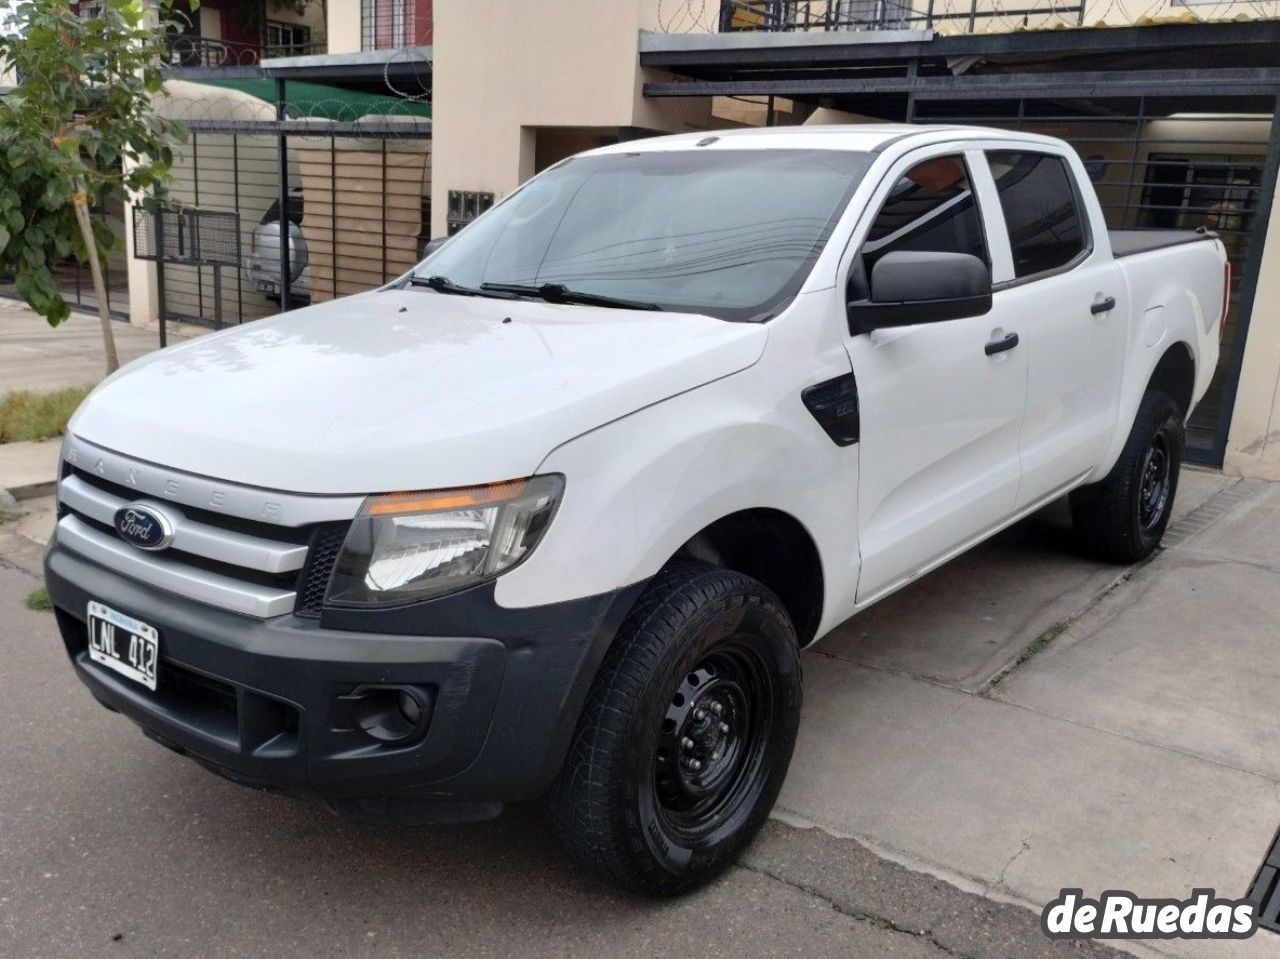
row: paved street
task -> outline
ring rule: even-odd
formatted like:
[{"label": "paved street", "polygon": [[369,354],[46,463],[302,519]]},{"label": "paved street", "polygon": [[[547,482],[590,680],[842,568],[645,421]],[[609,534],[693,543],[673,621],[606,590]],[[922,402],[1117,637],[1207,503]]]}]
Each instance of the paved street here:
[{"label": "paved street", "polygon": [[[65,664],[51,615],[23,609],[51,517],[49,499],[27,501],[28,516],[0,527],[0,615],[7,654],[1,661],[0,770],[0,954],[19,956],[646,956],[676,953],[715,956],[971,957],[1113,956],[1108,946],[1051,944],[1040,935],[1037,910],[1064,885],[1184,898],[1194,885],[1242,896],[1280,820],[1280,731],[1272,695],[1280,669],[1269,649],[1280,604],[1280,487],[1188,471],[1169,550],[1135,572],[1093,564],[1072,554],[1053,510],[1020,526],[850,623],[806,656],[806,704],[800,744],[776,819],[740,865],[711,888],[673,904],[634,900],[571,871],[562,861],[536,808],[516,808],[497,822],[445,829],[391,830],[343,823],[299,802],[237,788],[174,756],[92,702]],[[1126,944],[1140,955],[1243,957],[1274,955],[1277,938],[1265,930],[1248,942]]]},{"label": "paved street", "polygon": [[1111,956],[1107,948],[1052,948],[1040,935],[1037,915],[1018,906],[996,904],[880,858],[853,842],[772,823],[745,863],[705,892],[674,903],[652,903],[624,896],[567,868],[535,807],[514,809],[495,823],[441,829],[391,830],[344,823],[301,803],[228,784],[142,738],[127,722],[97,706],[74,679],[58,647],[51,615],[23,609],[22,599],[38,580],[12,563],[0,565],[0,599],[6,642],[0,719],[9,730],[0,748],[0,954],[28,959],[90,955],[211,957],[486,956],[777,956],[941,958],[950,955],[1012,959],[1052,955]]}]

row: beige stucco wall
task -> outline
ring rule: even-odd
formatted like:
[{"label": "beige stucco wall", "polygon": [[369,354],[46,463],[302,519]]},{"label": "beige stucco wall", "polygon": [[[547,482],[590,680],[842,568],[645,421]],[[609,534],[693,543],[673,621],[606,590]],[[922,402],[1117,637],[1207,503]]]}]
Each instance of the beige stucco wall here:
[{"label": "beige stucco wall", "polygon": [[361,0],[327,0],[327,30],[328,50],[329,54],[356,52],[361,50]]},{"label": "beige stucco wall", "polygon": [[1229,473],[1280,480],[1280,240],[1280,194],[1272,204],[1262,262],[1224,466]]},{"label": "beige stucco wall", "polygon": [[[711,121],[709,101],[645,101],[641,92],[646,73],[637,68],[639,30],[663,26],[659,0],[540,0],[536,3],[517,3],[510,0],[436,0],[433,84],[433,235],[445,234],[448,190],[479,190],[505,196],[535,171],[537,127],[565,127],[613,132],[628,125],[670,132],[705,129]],[[705,0],[705,15],[688,14],[689,4],[678,4],[690,28],[715,24],[712,0]]]}]

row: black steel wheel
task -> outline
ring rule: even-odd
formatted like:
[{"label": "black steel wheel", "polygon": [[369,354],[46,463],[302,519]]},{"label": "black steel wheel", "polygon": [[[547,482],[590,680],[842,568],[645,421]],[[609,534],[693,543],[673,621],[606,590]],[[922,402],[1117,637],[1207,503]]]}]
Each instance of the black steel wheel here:
[{"label": "black steel wheel", "polygon": [[571,857],[633,891],[657,895],[673,895],[703,884],[728,865],[763,823],[781,787],[794,745],[801,699],[798,646],[791,622],[779,600],[761,584],[739,573],[689,562],[664,571],[651,584],[623,626],[601,668],[550,801],[553,826]]},{"label": "black steel wheel", "polygon": [[764,785],[763,766],[766,761],[774,708],[774,699],[766,665],[747,637],[734,637],[719,644],[686,675],[672,695],[659,727],[654,751],[649,816],[659,821],[665,833],[677,838],[682,846],[693,849],[710,847],[736,831]]},{"label": "black steel wheel", "polygon": [[1176,492],[1185,440],[1184,413],[1174,399],[1161,392],[1151,391],[1142,399],[1129,437],[1114,467],[1103,481],[1072,493],[1071,505],[1076,536],[1088,552],[1101,558],[1122,563],[1133,563],[1146,558],[1158,547],[1168,524]]},{"label": "black steel wheel", "polygon": [[1162,432],[1157,432],[1153,437],[1144,457],[1138,500],[1139,522],[1143,530],[1153,530],[1166,516],[1170,499],[1172,476],[1172,458],[1169,437]]}]

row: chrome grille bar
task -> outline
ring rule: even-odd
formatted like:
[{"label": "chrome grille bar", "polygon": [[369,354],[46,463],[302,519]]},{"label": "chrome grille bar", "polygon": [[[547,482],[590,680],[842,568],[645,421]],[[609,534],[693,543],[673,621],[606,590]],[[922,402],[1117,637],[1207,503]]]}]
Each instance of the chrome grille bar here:
[{"label": "chrome grille bar", "polygon": [[57,524],[57,540],[59,544],[123,575],[219,608],[264,619],[288,613],[294,609],[296,593],[241,581],[228,576],[193,567],[159,555],[144,554],[121,541],[98,531],[74,515],[66,515]]},{"label": "chrome grille bar", "polygon": [[[277,542],[191,520],[178,507],[159,501],[154,501],[174,522],[173,549],[224,563],[273,574],[296,571],[304,567],[307,551],[307,546]],[[72,473],[61,480],[59,493],[61,503],[73,511],[104,524],[113,525],[116,512],[129,501],[90,484]]]}]

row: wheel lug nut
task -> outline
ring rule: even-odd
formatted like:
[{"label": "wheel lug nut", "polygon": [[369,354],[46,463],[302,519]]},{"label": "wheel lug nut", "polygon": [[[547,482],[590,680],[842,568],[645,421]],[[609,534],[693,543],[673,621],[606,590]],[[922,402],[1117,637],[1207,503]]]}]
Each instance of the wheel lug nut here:
[{"label": "wheel lug nut", "polygon": [[727,723],[721,722],[718,727],[721,734],[726,734],[729,732],[730,728]]},{"label": "wheel lug nut", "polygon": [[702,720],[705,716],[705,712],[702,708],[698,708],[693,711],[693,718],[696,720]]},{"label": "wheel lug nut", "polygon": [[694,748],[695,744],[693,740],[688,737],[683,737],[681,740],[681,747],[686,750],[690,750]]},{"label": "wheel lug nut", "polygon": [[703,763],[696,759],[690,759],[688,762],[688,766],[692,771],[697,772],[701,770]]},{"label": "wheel lug nut", "polygon": [[723,712],[723,704],[718,701],[713,701],[709,707],[714,714],[718,716]]}]

